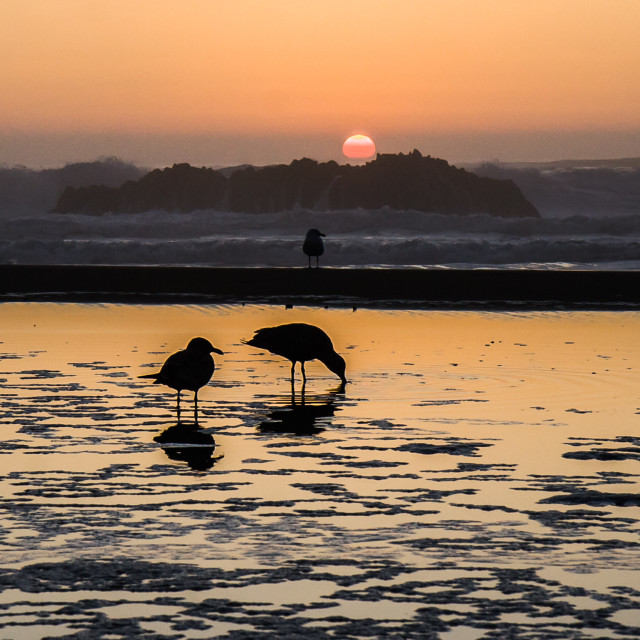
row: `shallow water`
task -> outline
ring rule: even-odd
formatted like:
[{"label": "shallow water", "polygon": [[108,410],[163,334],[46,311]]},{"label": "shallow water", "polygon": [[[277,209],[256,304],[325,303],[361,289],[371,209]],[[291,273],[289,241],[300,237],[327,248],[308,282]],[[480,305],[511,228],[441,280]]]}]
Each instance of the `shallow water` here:
[{"label": "shallow water", "polygon": [[[631,638],[640,635],[640,447],[639,426],[640,312],[539,312],[389,311],[238,306],[150,306],[5,303],[0,306],[0,531],[0,638],[85,638],[437,638],[448,640],[487,638]],[[304,398],[290,393],[288,362],[241,344],[258,327],[293,321],[307,321],[325,328],[347,360],[350,383],[341,393],[337,379],[318,363],[310,363]],[[183,417],[190,422],[176,429],[174,392],[136,377],[153,370],[197,334],[224,350],[211,383],[200,392],[200,430],[193,428],[191,394],[183,394]]]}]

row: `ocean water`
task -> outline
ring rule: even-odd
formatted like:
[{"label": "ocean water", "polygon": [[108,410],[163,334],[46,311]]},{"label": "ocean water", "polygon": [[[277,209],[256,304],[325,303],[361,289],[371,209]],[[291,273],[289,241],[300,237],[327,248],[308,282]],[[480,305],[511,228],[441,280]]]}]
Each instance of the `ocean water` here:
[{"label": "ocean water", "polygon": [[[640,636],[640,454],[639,425],[640,312],[589,312],[383,311],[259,306],[2,303],[0,311],[0,638],[16,640],[39,638],[247,639],[264,638],[449,640],[633,638]],[[310,363],[304,396],[298,383],[292,395],[287,361],[241,344],[257,328],[296,320],[323,326],[346,359],[349,384],[341,391],[337,378],[317,363]],[[200,391],[200,429],[192,426],[190,393],[184,393],[183,427],[176,426],[175,393],[137,377],[154,369],[195,335],[203,335],[224,351],[211,383]]]},{"label": "ocean water", "polygon": [[39,212],[0,212],[0,262],[22,264],[127,264],[239,266],[295,266],[307,264],[301,250],[302,240],[308,228],[316,227],[326,234],[322,265],[338,267],[371,266],[466,268],[640,269],[640,215],[547,217],[539,219],[503,219],[485,215],[457,216],[383,209],[374,211],[357,210],[324,212],[302,210],[268,214],[244,214],[204,211],[189,213],[154,212],[96,216]]}]

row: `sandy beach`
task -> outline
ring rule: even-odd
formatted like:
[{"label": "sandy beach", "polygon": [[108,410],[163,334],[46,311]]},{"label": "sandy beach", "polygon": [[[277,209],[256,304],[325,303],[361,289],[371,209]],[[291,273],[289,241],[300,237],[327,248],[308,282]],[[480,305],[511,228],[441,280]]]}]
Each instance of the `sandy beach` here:
[{"label": "sandy beach", "polygon": [[[451,640],[504,637],[558,638],[637,637],[640,619],[638,542],[640,468],[638,383],[640,314],[636,311],[499,311],[363,309],[244,304],[89,304],[5,301],[0,307],[1,544],[0,579],[0,638],[25,639],[37,637],[206,638],[439,638]],[[259,327],[302,320],[323,327],[347,362],[347,389],[319,363],[309,363],[305,394],[290,392],[288,361],[241,344]],[[174,391],[139,379],[198,334],[223,350],[211,383],[202,389],[200,429],[191,425],[191,393],[183,393],[186,424],[176,429]]]}]

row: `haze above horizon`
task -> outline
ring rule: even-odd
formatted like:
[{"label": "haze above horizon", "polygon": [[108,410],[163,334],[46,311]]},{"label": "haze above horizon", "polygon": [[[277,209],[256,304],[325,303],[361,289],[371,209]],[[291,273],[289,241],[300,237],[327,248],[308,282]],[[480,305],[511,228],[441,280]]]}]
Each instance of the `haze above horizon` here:
[{"label": "haze above horizon", "polygon": [[349,0],[264,1],[160,0],[5,0],[0,11],[0,92],[0,165],[52,166],[113,155],[146,167],[183,162],[213,166],[286,162],[302,155],[320,160],[341,159],[342,141],[354,132],[370,135],[384,154],[414,149],[452,161],[529,161],[640,156],[640,45],[640,3],[633,0],[491,0],[485,3],[474,0]]}]

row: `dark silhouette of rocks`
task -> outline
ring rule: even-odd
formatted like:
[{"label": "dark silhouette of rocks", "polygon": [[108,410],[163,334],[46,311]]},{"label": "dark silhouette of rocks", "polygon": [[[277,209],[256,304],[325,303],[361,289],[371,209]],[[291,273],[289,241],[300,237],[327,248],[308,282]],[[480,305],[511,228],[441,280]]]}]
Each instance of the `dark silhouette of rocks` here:
[{"label": "dark silhouette of rocks", "polygon": [[482,213],[507,217],[539,216],[538,212],[525,198],[512,181],[482,178],[472,173],[448,164],[445,160],[423,156],[416,150],[409,154],[378,155],[375,161],[362,166],[353,167],[333,182],[329,194],[330,209],[353,208],[377,209],[386,206],[399,210],[406,209],[428,212],[463,214]]},{"label": "dark silhouette of rocks", "polygon": [[228,180],[220,173],[210,168],[196,168],[184,163],[174,165],[170,168],[153,170],[136,181],[128,181],[119,187],[111,187],[100,185],[79,188],[67,187],[58,200],[54,211],[63,213],[76,212],[99,214],[108,212],[121,213],[131,213],[147,211],[156,209],[185,212],[209,208],[219,208],[226,193]]},{"label": "dark silhouette of rocks", "polygon": [[258,169],[251,167],[234,172],[230,178],[230,206],[232,211],[240,212],[263,213],[290,210],[296,207],[307,209],[328,209],[323,200],[324,196],[337,177],[354,169],[348,165],[342,166],[335,162],[319,163],[306,157],[286,165],[270,166]]},{"label": "dark silhouette of rocks", "polygon": [[268,213],[298,208],[319,210],[391,208],[443,213],[463,214],[480,213],[506,217],[540,216],[538,211],[523,195],[513,181],[483,177],[448,164],[445,160],[424,156],[416,150],[408,154],[379,154],[376,159],[364,165],[341,165],[335,162],[320,163],[307,158],[295,160],[288,165],[238,168],[227,176],[220,171],[181,164],[161,170],[155,170],[136,181],[129,181],[119,187],[97,186],[64,189],[54,211],[91,213],[118,212],[140,212],[156,209],[185,212],[200,209],[209,209],[251,213]]}]

